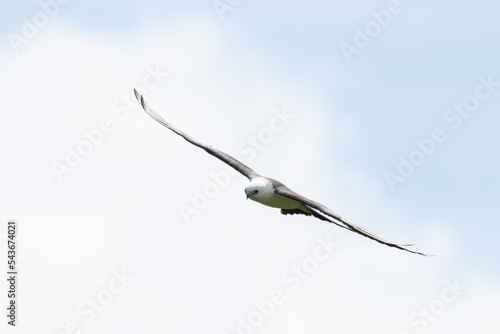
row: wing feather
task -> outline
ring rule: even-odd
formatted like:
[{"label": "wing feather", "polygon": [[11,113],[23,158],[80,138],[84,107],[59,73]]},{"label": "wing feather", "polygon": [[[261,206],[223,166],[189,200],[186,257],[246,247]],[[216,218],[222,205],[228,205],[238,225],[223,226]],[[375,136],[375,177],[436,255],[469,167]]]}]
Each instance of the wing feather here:
[{"label": "wing feather", "polygon": [[278,186],[275,189],[276,193],[295,200],[301,203],[311,211],[314,217],[328,221],[342,227],[385,245],[416,254],[424,256],[429,256],[429,255],[403,247],[411,245],[403,245],[390,242],[368,231],[361,227],[351,223],[336,213],[325,206],[302,196],[296,193],[281,183],[277,182]]},{"label": "wing feather", "polygon": [[233,168],[240,173],[245,176],[250,180],[253,178],[260,176],[252,169],[236,159],[229,155],[223,152],[208,145],[202,143],[185,133],[175,127],[166,121],[158,114],[149,107],[144,98],[135,88],[134,93],[137,99],[140,103],[146,113],[162,125],[179,135],[192,144],[201,148],[211,155],[217,158]]}]

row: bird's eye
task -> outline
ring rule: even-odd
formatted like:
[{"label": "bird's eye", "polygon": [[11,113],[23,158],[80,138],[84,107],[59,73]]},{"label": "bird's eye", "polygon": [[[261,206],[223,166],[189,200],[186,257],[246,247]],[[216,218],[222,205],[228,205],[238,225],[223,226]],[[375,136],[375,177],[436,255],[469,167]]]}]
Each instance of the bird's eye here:
[{"label": "bird's eye", "polygon": [[260,191],[256,190],[255,189],[254,194],[256,194]]}]

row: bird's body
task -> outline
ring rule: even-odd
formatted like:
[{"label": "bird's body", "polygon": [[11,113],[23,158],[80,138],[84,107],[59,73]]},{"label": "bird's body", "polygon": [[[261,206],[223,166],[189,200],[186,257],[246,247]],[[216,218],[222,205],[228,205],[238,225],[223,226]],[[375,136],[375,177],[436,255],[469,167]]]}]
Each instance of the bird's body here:
[{"label": "bird's body", "polygon": [[245,192],[248,198],[264,205],[271,207],[287,210],[300,210],[305,212],[303,213],[310,213],[310,210],[301,203],[299,201],[277,194],[274,184],[279,184],[284,185],[273,179],[262,177],[258,177],[251,180],[251,181],[245,188]]},{"label": "bird's body", "polygon": [[245,187],[245,191],[247,198],[267,206],[281,209],[281,213],[285,215],[292,214],[301,214],[314,217],[334,224],[345,229],[355,232],[373,240],[391,247],[417,254],[426,256],[426,254],[414,251],[407,248],[403,245],[393,243],[385,240],[349,222],[336,213],[325,206],[300,195],[287,187],[282,183],[273,179],[261,176],[252,169],[231,156],[208,145],[202,143],[178,129],[166,121],[149,107],[141,94],[134,90],[135,95],[145,111],[154,119],[162,125],[179,135],[192,144],[199,147],[230,166],[249,179],[250,183]]}]

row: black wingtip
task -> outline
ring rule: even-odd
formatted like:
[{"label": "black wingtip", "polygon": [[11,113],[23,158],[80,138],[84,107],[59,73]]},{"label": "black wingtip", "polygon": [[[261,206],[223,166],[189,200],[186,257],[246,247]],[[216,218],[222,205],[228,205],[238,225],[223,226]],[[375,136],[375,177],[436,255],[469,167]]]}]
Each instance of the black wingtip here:
[{"label": "black wingtip", "polygon": [[397,244],[396,247],[402,250],[408,251],[408,252],[426,257],[434,257],[437,256],[433,254],[429,254],[416,251],[406,248],[407,247],[413,246],[413,244]]},{"label": "black wingtip", "polygon": [[420,255],[426,257],[435,258],[436,255],[432,254],[422,253],[423,252],[414,251],[406,248],[402,248],[405,250],[410,252],[414,254]]},{"label": "black wingtip", "polygon": [[433,258],[437,258],[437,255],[436,254],[418,253],[421,255],[427,257]]},{"label": "black wingtip", "polygon": [[136,98],[140,103],[144,110],[145,108],[146,110],[145,101],[143,95],[138,92],[137,89],[134,88],[134,93]]}]

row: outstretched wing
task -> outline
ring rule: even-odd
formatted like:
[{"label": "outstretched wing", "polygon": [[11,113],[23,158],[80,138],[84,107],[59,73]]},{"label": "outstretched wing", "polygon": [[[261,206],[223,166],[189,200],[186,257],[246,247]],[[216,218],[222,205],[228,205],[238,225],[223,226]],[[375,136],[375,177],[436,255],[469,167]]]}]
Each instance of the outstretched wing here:
[{"label": "outstretched wing", "polygon": [[428,256],[430,255],[411,250],[405,247],[411,245],[401,245],[390,242],[358,226],[351,223],[333,211],[321,204],[304,197],[296,193],[277,181],[278,187],[275,186],[275,192],[285,197],[288,197],[301,203],[306,207],[311,210],[312,215],[317,218],[328,221],[353,232],[355,232],[382,244],[412,253],[424,256]]},{"label": "outstretched wing", "polygon": [[135,88],[134,90],[135,96],[142,106],[146,113],[162,125],[179,135],[192,144],[201,148],[208,153],[222,161],[233,168],[240,173],[245,176],[250,180],[253,178],[261,176],[249,167],[227,154],[210,146],[204,144],[193,138],[175,127],[166,121],[154,111],[151,109],[144,99],[144,98]]}]

